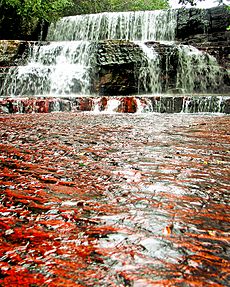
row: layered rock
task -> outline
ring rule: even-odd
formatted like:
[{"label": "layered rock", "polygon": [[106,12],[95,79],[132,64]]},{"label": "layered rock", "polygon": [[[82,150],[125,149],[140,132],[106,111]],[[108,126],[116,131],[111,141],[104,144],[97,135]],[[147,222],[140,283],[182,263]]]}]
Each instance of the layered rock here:
[{"label": "layered rock", "polygon": [[26,41],[12,40],[0,40],[0,86],[2,86],[2,84],[5,78],[8,73],[10,67],[17,66],[20,64],[25,64],[27,56],[28,56],[29,48],[30,43]]},{"label": "layered rock", "polygon": [[200,50],[204,51],[211,55],[215,57],[220,65],[226,70],[226,74],[224,78],[224,85],[230,86],[229,72],[230,66],[230,31],[227,29],[230,24],[229,20],[230,18],[230,12],[226,5],[207,9],[198,9],[194,8],[188,9],[178,9],[177,27],[176,36],[176,40],[184,44],[192,45]]},{"label": "layered rock", "polygon": [[26,41],[16,40],[1,40],[0,43],[0,65],[1,67],[14,66],[25,63],[25,60],[28,54],[28,48],[30,44]]},{"label": "layered rock", "polygon": [[[96,57],[95,73],[93,91],[102,95],[132,94],[151,93],[180,93],[191,92],[200,93],[227,93],[230,89],[229,75],[226,67],[222,66],[218,66],[219,63],[207,53],[202,53],[198,50],[190,46],[174,44],[169,44],[158,42],[147,42],[145,48],[157,55],[157,62],[149,66],[149,61],[154,61],[153,59],[149,59],[148,56],[141,46],[127,41],[100,41],[97,48]],[[155,86],[151,86],[151,76],[156,78]]]},{"label": "layered rock", "polygon": [[[228,71],[225,67],[220,68],[215,60],[211,58],[208,54],[199,54],[199,51],[192,47],[175,44],[167,44],[159,42],[147,42],[143,50],[143,45],[128,41],[107,40],[92,43],[94,56],[91,65],[89,73],[90,79],[90,92],[93,94],[106,95],[130,95],[148,93],[168,93],[175,94],[187,92],[224,93],[228,93],[230,86]],[[0,59],[1,69],[0,80],[1,86],[9,71],[9,67],[26,64],[30,45],[37,45],[37,43],[14,41],[0,41],[0,48],[2,52]],[[145,49],[149,50],[153,56],[157,58],[157,63],[151,64],[153,60],[148,58]],[[35,73],[33,77],[35,82],[37,76],[36,69],[30,69],[28,73]],[[17,75],[18,85],[22,80],[20,71]],[[72,87],[74,94],[77,89],[74,83]],[[1,95],[10,96],[11,94],[6,94],[2,89]],[[27,89],[27,94],[33,94],[32,90]],[[37,80],[39,84],[43,83],[43,78]],[[39,43],[39,45],[50,45],[46,42],[44,43]],[[44,72],[50,68],[44,66]],[[223,55],[223,63],[227,62]],[[8,83],[10,80],[4,85],[8,87]],[[156,80],[155,84],[150,82]],[[44,75],[41,72],[39,77]],[[21,95],[20,90],[17,95]],[[42,94],[42,90],[38,94]]]},{"label": "layered rock", "polygon": [[219,63],[224,67],[230,69],[230,60],[229,56],[230,52],[230,31],[226,29],[230,24],[229,20],[230,18],[230,12],[226,6],[221,6],[208,9],[198,9],[194,8],[188,9],[179,9],[178,12],[177,23],[176,36],[176,40],[184,44],[193,45],[199,49],[203,50],[216,57]]},{"label": "layered rock", "polygon": [[[180,45],[166,44],[162,42],[149,42],[144,44],[158,55],[158,70],[148,71],[148,58],[145,53],[140,44],[134,42],[123,40],[104,40],[97,42],[93,42],[95,57],[93,61],[90,70],[91,85],[90,92],[94,94],[109,96],[114,95],[132,95],[152,92],[178,94],[189,92],[185,85],[181,85],[177,83],[183,80],[183,75],[178,78],[178,72],[181,68],[184,56],[180,49]],[[230,33],[227,29],[229,17],[229,13],[224,6],[208,9],[178,9],[176,37],[177,44],[192,45],[203,51],[215,57],[222,68],[215,73],[223,75],[219,79],[217,84],[213,85],[212,78],[203,78],[202,69],[198,72],[199,78],[191,81],[194,86],[190,92],[202,92],[201,84],[208,79],[210,84],[207,85],[206,92],[227,94],[230,90],[230,83],[228,70],[230,67],[229,60],[230,44]],[[0,81],[1,87],[10,67],[26,64],[31,45],[36,45],[39,43],[22,41],[2,40],[0,43]],[[160,88],[155,90],[145,84],[152,81],[146,76],[149,72],[154,74],[160,84]],[[129,111],[135,110],[131,100],[129,98],[126,102]],[[84,111],[84,106],[89,107],[91,101],[86,99],[80,102]],[[146,77],[144,83],[140,75],[142,73]],[[8,102],[8,111],[12,110],[10,102]],[[183,74],[193,73],[192,68]],[[40,41],[39,45],[49,45],[49,42],[41,43]],[[43,111],[43,106],[37,110]],[[189,81],[189,78],[185,78],[184,81]],[[196,59],[191,60],[196,63]]]},{"label": "layered rock", "polygon": [[97,45],[96,61],[95,70],[95,75],[93,78],[93,88],[94,92],[104,95],[121,94],[119,95],[136,94],[138,91],[138,86],[137,71],[139,70],[140,66],[144,64],[143,61],[146,63],[143,53],[138,45],[132,42],[121,40],[123,41],[110,40],[112,41],[100,41]]},{"label": "layered rock", "polygon": [[203,43],[224,44],[229,43],[229,31],[226,30],[229,25],[229,19],[230,13],[226,6],[221,6],[208,9],[198,9],[194,8],[186,9],[178,9],[177,24],[176,35],[176,39],[181,42],[184,41],[184,43],[195,44]]},{"label": "layered rock", "polygon": [[145,96],[137,97],[131,96],[107,97],[103,96],[99,97],[67,97],[61,98],[57,97],[53,98],[42,97],[36,98],[0,98],[0,113],[45,113],[61,111],[64,112],[88,112],[90,111],[96,113],[102,112],[107,113],[112,113],[116,112],[121,113],[151,112],[170,113],[179,113],[184,112],[188,113],[207,112],[230,113],[230,96],[197,96],[185,95],[183,96]]}]

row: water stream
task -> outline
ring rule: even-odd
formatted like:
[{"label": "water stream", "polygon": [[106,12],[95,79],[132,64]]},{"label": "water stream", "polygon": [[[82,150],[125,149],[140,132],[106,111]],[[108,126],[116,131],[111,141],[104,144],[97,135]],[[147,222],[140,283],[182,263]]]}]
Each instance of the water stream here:
[{"label": "water stream", "polygon": [[[13,97],[64,96],[68,95],[75,96],[92,94],[92,78],[98,77],[95,73],[95,58],[97,42],[101,40],[118,40],[131,41],[138,45],[142,52],[143,64],[136,70],[139,93],[156,94],[175,93],[175,89],[178,93],[218,93],[222,85],[223,73],[215,58],[191,46],[179,45],[173,42],[175,35],[177,10],[164,10],[160,11],[131,12],[113,13],[104,13],[89,15],[80,15],[63,18],[49,28],[47,40],[52,42],[31,45],[27,65],[15,67],[11,67],[0,91],[1,96]],[[159,47],[164,47],[164,56],[159,51]],[[173,77],[174,88],[170,82],[170,77]],[[158,49],[150,43],[158,43]]]},{"label": "water stream", "polygon": [[64,41],[87,40],[91,41],[96,40],[115,39],[120,39],[134,41],[143,41],[165,40],[169,41],[174,40],[177,14],[176,10],[159,10],[157,11],[144,11],[112,13],[110,12],[96,14],[84,15],[65,17],[50,27],[47,38],[48,41]]},{"label": "water stream", "polygon": [[24,66],[15,67],[11,69],[2,89],[8,96],[19,96],[32,95],[36,96],[43,95],[62,95],[71,93],[82,94],[89,94],[90,86],[90,75],[89,73],[91,57],[88,56],[92,53],[92,45],[87,41],[75,41],[73,42],[52,42],[47,45],[37,45],[35,44],[30,47],[30,55],[28,64]]},{"label": "water stream", "polygon": [[[31,46],[27,65],[11,68],[1,90],[0,107],[0,260],[0,286],[9,287],[43,286],[48,287],[64,286],[81,287],[85,286],[106,287],[172,287],[176,286],[225,287],[229,285],[229,241],[229,199],[230,124],[228,115],[209,113],[214,112],[229,113],[229,96],[206,94],[209,89],[218,91],[222,75],[215,59],[189,46],[177,45],[174,41],[176,11],[145,12],[107,13],[63,18],[49,29],[48,38],[50,42]],[[133,41],[143,52],[143,65],[138,72],[139,87],[145,87],[145,93],[132,96],[109,95],[105,96],[92,95],[90,82],[95,58],[96,42],[107,38]],[[175,76],[176,91],[164,92],[172,87],[168,78],[175,54],[177,56]],[[159,45],[165,45],[165,69],[162,73]],[[156,41],[153,45],[145,41]],[[162,84],[162,74],[166,81]]]},{"label": "water stream", "polygon": [[0,115],[0,164],[1,168],[0,181],[0,273],[0,286],[24,286],[88,286],[103,287],[114,286],[127,287],[186,286],[225,287],[229,285],[229,222],[230,209],[229,204],[229,163],[230,157],[229,116],[224,115],[172,114],[116,114],[112,115],[87,113],[48,113],[36,114]]}]

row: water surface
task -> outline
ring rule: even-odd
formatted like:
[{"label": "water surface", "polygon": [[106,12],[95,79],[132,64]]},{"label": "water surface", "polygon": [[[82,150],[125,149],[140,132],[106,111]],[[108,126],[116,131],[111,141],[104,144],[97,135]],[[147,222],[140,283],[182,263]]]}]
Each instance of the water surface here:
[{"label": "water surface", "polygon": [[0,115],[0,163],[1,167],[0,182],[0,286],[169,286],[229,286],[229,193],[230,125],[229,116],[219,115],[189,114],[121,114],[54,113],[48,114]]}]

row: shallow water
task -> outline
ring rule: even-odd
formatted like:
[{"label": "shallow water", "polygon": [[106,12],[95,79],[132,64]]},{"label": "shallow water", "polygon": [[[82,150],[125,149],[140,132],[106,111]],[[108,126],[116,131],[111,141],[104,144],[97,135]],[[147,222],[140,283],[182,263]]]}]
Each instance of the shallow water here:
[{"label": "shallow water", "polygon": [[229,116],[196,114],[127,114],[51,113],[53,114],[0,115],[0,162],[1,166],[0,185],[1,194],[0,199],[0,286],[6,286],[195,286],[227,286],[229,281],[229,193],[230,125]]}]

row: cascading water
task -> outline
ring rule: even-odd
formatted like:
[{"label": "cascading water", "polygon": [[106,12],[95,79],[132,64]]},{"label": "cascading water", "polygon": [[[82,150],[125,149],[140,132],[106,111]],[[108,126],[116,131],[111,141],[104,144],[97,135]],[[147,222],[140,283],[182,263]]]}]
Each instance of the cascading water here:
[{"label": "cascading water", "polygon": [[177,45],[178,57],[178,64],[177,75],[176,88],[181,88],[183,91],[191,93],[195,91],[202,92],[210,91],[214,91],[216,87],[220,87],[223,77],[220,67],[217,62],[215,58],[207,53],[202,52],[192,46],[182,45]]},{"label": "cascading water", "polygon": [[87,41],[76,41],[74,42],[52,42],[47,45],[31,45],[29,63],[26,65],[12,68],[2,87],[2,91],[5,91],[9,96],[30,95],[71,94],[75,93],[82,94],[89,94],[90,90],[90,77],[89,72],[91,59],[89,56],[93,46]]},{"label": "cascading water", "polygon": [[140,48],[143,52],[143,56],[146,60],[147,65],[141,66],[138,72],[138,81],[144,91],[150,93],[170,92],[163,87],[161,77],[162,74],[161,59],[159,54],[154,47],[148,47],[144,42],[153,41],[164,41],[169,48],[169,52],[167,57],[176,52],[178,57],[178,64],[174,71],[176,75],[176,89],[186,93],[199,92],[209,92],[215,90],[215,87],[219,87],[223,78],[221,70],[215,58],[191,46],[181,45],[176,45],[173,41],[175,37],[177,11],[174,10],[160,11],[143,11],[115,13],[105,13],[65,17],[50,27],[47,39],[54,41],[73,41],[80,40],[97,41],[107,39],[120,39],[132,41],[138,44]]},{"label": "cascading water", "polygon": [[176,23],[176,10],[159,10],[157,11],[140,11],[134,12],[104,13],[84,15],[65,17],[51,26],[48,33],[47,40],[52,41],[64,41],[87,40],[94,41],[92,40],[116,39],[120,39],[134,41],[154,41],[167,40],[169,41],[174,40]]},{"label": "cascading water", "polygon": [[[139,47],[142,54],[143,60],[136,72],[137,77],[139,94],[162,94],[183,93],[210,93],[218,91],[223,79],[222,71],[215,58],[191,46],[179,45],[174,42],[176,26],[177,10],[106,13],[65,17],[49,28],[47,40],[51,42],[30,45],[30,54],[26,66],[11,67],[0,91],[0,95],[13,97],[24,96],[66,96],[91,95],[93,88],[92,78],[98,76],[94,70],[96,64],[97,44],[102,40],[112,40],[116,42],[118,39],[126,43],[132,42]],[[109,111],[115,109],[113,104],[106,109]],[[151,106],[142,110],[157,110]],[[117,100],[112,102],[119,108]],[[96,104],[94,111],[98,109]],[[116,94],[108,94],[111,96]],[[188,107],[183,109],[188,110]]]},{"label": "cascading water", "polygon": [[[158,53],[157,53],[155,49],[147,47],[143,42],[136,42],[142,50],[147,60],[147,65],[141,66],[138,75],[138,82],[139,86],[141,84],[145,92],[146,91],[147,91],[151,93],[161,93],[162,91],[162,87],[160,79],[161,72],[160,65],[160,58]],[[140,88],[138,88],[139,92]]]},{"label": "cascading water", "polygon": [[185,45],[172,43],[162,42],[165,47],[165,66],[163,70],[164,75],[162,76],[166,79],[164,88],[164,92],[170,93],[170,84],[168,79],[172,78],[172,72],[174,79],[174,85],[173,89],[179,91],[179,93],[211,93],[218,92],[223,82],[223,71],[214,57],[205,52],[201,51],[194,47],[190,45]]},{"label": "cascading water", "polygon": [[81,40],[96,41],[108,39],[133,41],[137,44],[143,52],[143,56],[146,59],[147,65],[142,66],[138,72],[138,85],[142,87],[146,92],[155,93],[160,93],[162,90],[160,80],[160,59],[158,54],[153,48],[149,48],[143,43],[146,41],[161,41],[159,40],[171,41],[175,39],[176,20],[177,10],[159,10],[157,11],[141,11],[131,12],[109,13],[104,13],[66,17],[50,27],[48,34],[47,39],[53,41],[72,41]]},{"label": "cascading water", "polygon": [[[110,39],[119,39],[135,41],[139,41],[140,48],[143,50],[143,57],[147,57],[148,67],[142,67],[140,71],[139,81],[143,81],[143,86],[152,92],[160,92],[159,77],[159,61],[156,53],[143,44],[143,41],[152,40],[174,40],[176,21],[176,10],[166,10],[164,11],[127,12],[115,13],[104,13],[89,15],[85,15],[66,17],[51,26],[48,32],[47,40],[54,41],[45,45],[32,45],[31,50],[30,57],[26,66],[21,66],[11,69],[4,83],[0,94],[9,96],[38,95],[62,95],[79,94],[86,95],[90,93],[90,74],[92,67],[91,63],[94,55],[93,49],[95,41]],[[150,76],[154,73],[154,77]]]}]

